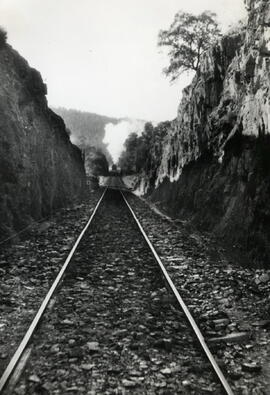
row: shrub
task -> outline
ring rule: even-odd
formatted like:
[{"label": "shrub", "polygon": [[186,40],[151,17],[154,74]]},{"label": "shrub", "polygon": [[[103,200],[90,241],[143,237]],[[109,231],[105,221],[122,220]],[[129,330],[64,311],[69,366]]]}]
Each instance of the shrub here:
[{"label": "shrub", "polygon": [[4,46],[6,44],[7,40],[7,33],[1,26],[0,29],[0,48]]}]

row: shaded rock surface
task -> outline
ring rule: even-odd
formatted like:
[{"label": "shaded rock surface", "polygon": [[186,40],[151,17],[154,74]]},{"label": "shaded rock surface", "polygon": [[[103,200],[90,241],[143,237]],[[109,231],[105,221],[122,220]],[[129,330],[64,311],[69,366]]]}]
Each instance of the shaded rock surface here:
[{"label": "shaded rock surface", "polygon": [[249,14],[247,27],[230,33],[203,55],[199,71],[190,85],[184,90],[177,117],[168,127],[167,134],[161,144],[162,152],[161,158],[155,155],[155,146],[150,153],[152,166],[143,170],[136,190],[141,194],[148,194],[153,201],[157,202],[171,214],[188,219],[205,229],[212,230],[215,234],[224,238],[230,243],[243,245],[252,261],[268,263],[270,255],[270,229],[269,225],[270,205],[269,201],[270,183],[270,105],[269,98],[270,80],[269,76],[270,54],[270,28],[269,24],[270,6],[269,2],[264,0],[249,0],[247,4]]},{"label": "shaded rock surface", "polygon": [[85,175],[81,151],[71,143],[63,120],[47,107],[46,88],[38,71],[29,67],[28,63],[16,52],[8,44],[0,49],[0,238],[6,238],[9,234],[21,229],[34,219],[37,220],[50,214],[54,209],[68,205],[81,197],[85,184]]}]

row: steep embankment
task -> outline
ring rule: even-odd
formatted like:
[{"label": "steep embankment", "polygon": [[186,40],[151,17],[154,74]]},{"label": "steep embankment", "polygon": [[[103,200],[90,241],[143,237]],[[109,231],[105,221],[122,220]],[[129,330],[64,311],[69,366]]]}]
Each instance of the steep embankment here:
[{"label": "steep embankment", "polygon": [[107,145],[103,142],[105,135],[105,126],[110,123],[116,124],[121,120],[119,119],[105,116],[93,113],[80,111],[72,109],[67,109],[60,107],[58,108],[53,108],[54,111],[63,118],[67,126],[70,131],[72,141],[82,149],[86,149],[95,147],[99,151],[104,153],[109,161],[112,161],[111,156],[108,150]]},{"label": "steep embankment", "polygon": [[172,214],[189,219],[204,229],[212,230],[214,234],[221,236],[231,243],[240,243],[249,253],[252,260],[268,263],[270,256],[270,114],[269,94],[270,90],[270,6],[267,0],[248,0],[247,4],[249,15],[247,28],[237,33],[229,34],[203,56],[200,69],[190,86],[184,90],[177,117],[168,129],[167,135],[163,141],[161,158],[152,157],[152,169],[145,171],[141,178],[140,189]]},{"label": "steep embankment", "polygon": [[80,150],[70,142],[63,120],[48,108],[46,98],[46,86],[43,82],[38,71],[32,69],[22,57],[7,44],[0,47],[0,240],[28,224],[33,219],[39,219],[49,214],[53,209],[65,206],[81,198],[85,184],[85,176],[83,163]]}]

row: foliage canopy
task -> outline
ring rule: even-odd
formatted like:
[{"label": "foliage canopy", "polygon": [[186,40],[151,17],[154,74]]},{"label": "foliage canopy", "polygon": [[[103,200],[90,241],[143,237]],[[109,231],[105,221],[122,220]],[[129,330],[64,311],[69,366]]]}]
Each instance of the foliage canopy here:
[{"label": "foliage canopy", "polygon": [[7,33],[1,26],[0,29],[0,47],[2,47],[6,44],[7,40]]},{"label": "foliage canopy", "polygon": [[160,30],[158,38],[158,46],[163,47],[168,47],[168,52],[170,63],[168,67],[164,69],[164,73],[174,81],[184,72],[191,70],[198,71],[201,55],[206,50],[220,37],[221,33],[220,29],[216,20],[216,14],[209,11],[206,11],[198,15],[194,15],[189,13],[179,11],[175,16],[173,22],[168,30]]},{"label": "foliage canopy", "polygon": [[144,125],[144,129],[141,135],[139,136],[135,133],[131,133],[126,140],[124,146],[124,150],[121,155],[118,163],[121,169],[124,174],[134,174],[138,173],[143,170],[149,170],[152,166],[152,162],[158,158],[160,159],[161,157],[162,142],[166,134],[171,122],[167,121],[159,124],[155,127],[153,127],[152,123],[148,122]]}]

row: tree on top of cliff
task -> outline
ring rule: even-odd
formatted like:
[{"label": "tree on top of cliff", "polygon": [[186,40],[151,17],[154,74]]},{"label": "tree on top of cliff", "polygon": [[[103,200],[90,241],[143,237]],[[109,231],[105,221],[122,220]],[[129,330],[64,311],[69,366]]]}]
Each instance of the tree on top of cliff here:
[{"label": "tree on top of cliff", "polygon": [[1,26],[0,29],[0,48],[4,46],[6,44],[7,38],[7,33]]},{"label": "tree on top of cliff", "polygon": [[191,70],[198,71],[201,55],[206,50],[220,37],[221,33],[220,29],[216,20],[216,14],[209,11],[206,11],[197,16],[189,13],[179,12],[176,14],[173,22],[168,30],[160,30],[158,38],[158,46],[165,46],[169,48],[168,53],[170,59],[170,63],[168,67],[164,69],[164,73],[174,81],[184,72]]}]

